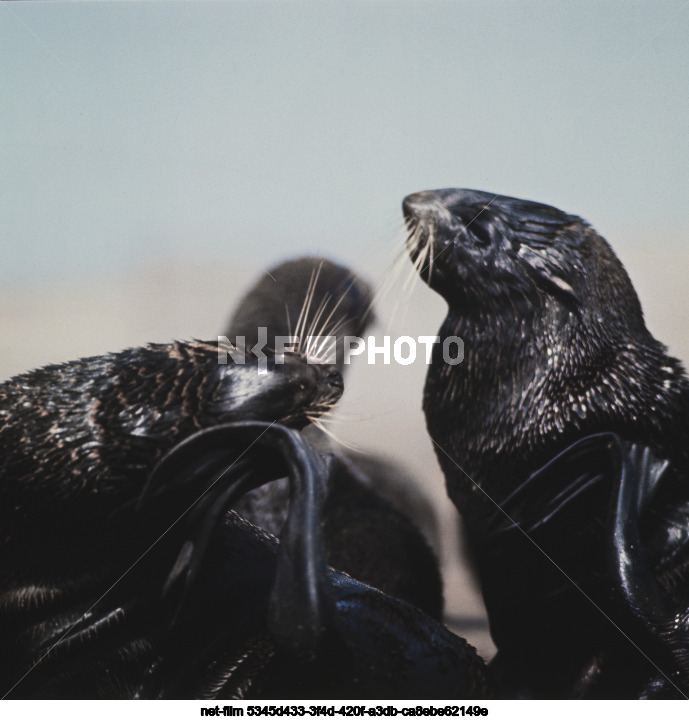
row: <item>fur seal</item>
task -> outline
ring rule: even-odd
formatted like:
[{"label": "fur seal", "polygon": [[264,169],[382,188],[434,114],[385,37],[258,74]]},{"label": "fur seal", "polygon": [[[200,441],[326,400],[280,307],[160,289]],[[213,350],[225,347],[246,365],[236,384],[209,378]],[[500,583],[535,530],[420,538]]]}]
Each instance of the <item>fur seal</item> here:
[{"label": "fur seal", "polygon": [[[315,447],[336,453],[336,462],[323,512],[327,558],[330,565],[393,596],[405,600],[438,620],[443,610],[442,585],[436,558],[414,523],[420,522],[423,529],[432,535],[435,517],[427,501],[397,467],[382,459],[354,456],[326,437],[318,428],[311,426],[303,434]],[[373,294],[368,284],[346,267],[320,257],[307,256],[286,261],[270,268],[239,301],[225,332],[230,341],[242,335],[248,347],[259,341],[258,327],[266,327],[268,343],[274,345],[276,336],[300,335],[300,352],[308,358],[316,350],[309,347],[306,337],[330,335],[336,338],[337,366],[342,373],[346,370],[342,349],[344,336],[362,336],[373,317]],[[241,499],[236,508],[243,516],[278,536],[286,517],[288,489],[284,480],[258,488]]]},{"label": "fur seal", "polygon": [[[152,561],[117,585],[100,617],[88,610],[175,521],[188,505],[171,501],[174,489],[143,513],[134,508],[159,460],[184,440],[208,428],[237,421],[259,421],[303,427],[310,416],[329,408],[342,394],[342,377],[335,367],[308,365],[299,357],[287,355],[283,365],[268,357],[268,373],[258,373],[257,359],[248,356],[245,363],[218,364],[218,343],[176,343],[143,347],[47,367],[15,377],[0,385],[0,623],[3,641],[0,675],[6,692],[35,661],[38,652],[76,624],[84,639],[102,639],[107,646],[122,616],[141,622],[133,608],[156,598],[179,548],[166,542],[154,549]],[[101,669],[100,683],[91,685],[76,673],[81,693],[125,694],[132,691],[142,670],[154,655],[146,633],[139,629]],[[234,514],[226,524],[235,549],[248,548],[263,558],[256,532]],[[17,688],[21,695],[38,683],[39,694],[69,694],[70,683],[62,678],[53,693],[40,683],[41,671],[28,675],[28,686]],[[97,690],[108,677],[112,682],[105,692]],[[88,643],[79,664],[88,663]]]},{"label": "fur seal", "polygon": [[[562,603],[542,604],[543,595],[560,585],[546,559],[532,560],[526,541],[510,558],[519,566],[501,580],[490,569],[496,558],[486,551],[496,504],[503,505],[534,471],[584,437],[612,432],[624,442],[642,446],[671,464],[639,520],[640,537],[655,583],[673,598],[676,610],[686,611],[685,593],[689,576],[689,383],[682,367],[646,329],[640,304],[628,275],[608,244],[581,218],[539,203],[473,190],[445,189],[412,194],[402,201],[409,233],[408,250],[423,280],[448,302],[448,313],[440,329],[439,337],[458,336],[464,340],[464,361],[453,366],[443,361],[440,345],[436,347],[424,390],[424,412],[451,498],[463,516],[481,580],[498,655],[493,666],[506,695],[553,697],[637,697],[674,692],[647,662],[628,647],[618,631],[580,596],[565,594]],[[603,528],[611,508],[610,491],[599,489],[578,511],[563,515],[568,531],[555,533],[551,549],[567,567],[576,568],[578,555],[594,562],[605,547]],[[556,494],[571,471],[564,464],[542,492]],[[574,576],[584,585],[592,583],[593,573],[581,568]],[[525,505],[510,507],[516,524],[528,513]],[[552,579],[539,585],[541,573]],[[530,583],[542,593],[529,593]],[[610,574],[602,573],[603,587]]]},{"label": "fur seal", "polygon": [[118,505],[138,496],[154,464],[165,452],[198,429],[235,420],[277,421],[297,428],[306,426],[309,414],[329,408],[342,393],[342,379],[337,369],[308,364],[288,354],[284,363],[269,362],[270,372],[259,374],[256,359],[248,357],[246,363],[218,364],[218,343],[178,342],[166,345],[152,345],[43,368],[14,378],[0,385],[0,479],[0,518],[4,543],[14,546],[40,540],[29,519],[40,515],[50,529],[67,528],[88,518],[96,527]]}]

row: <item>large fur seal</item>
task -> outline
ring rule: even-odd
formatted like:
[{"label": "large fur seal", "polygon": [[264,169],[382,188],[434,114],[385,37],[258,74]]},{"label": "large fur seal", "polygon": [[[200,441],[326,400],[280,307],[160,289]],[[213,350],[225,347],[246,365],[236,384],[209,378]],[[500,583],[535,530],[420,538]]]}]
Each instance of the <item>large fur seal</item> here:
[{"label": "large fur seal", "polygon": [[[436,347],[424,391],[424,411],[450,496],[462,514],[476,559],[498,654],[493,667],[505,695],[614,697],[674,694],[677,675],[649,663],[600,612],[614,574],[596,568],[607,551],[604,528],[614,508],[608,487],[592,481],[598,493],[560,517],[562,531],[551,525],[550,550],[581,586],[591,585],[599,609],[574,590],[526,540],[515,538],[508,569],[489,548],[497,506],[507,506],[517,527],[529,513],[528,506],[513,499],[530,474],[583,437],[612,431],[623,442],[640,445],[671,464],[639,518],[641,544],[631,560],[647,562],[653,573],[647,581],[669,595],[680,618],[687,611],[686,592],[689,575],[689,383],[680,364],[646,329],[638,298],[624,268],[607,243],[583,219],[543,204],[472,190],[448,189],[415,193],[404,199],[403,211],[410,232],[408,248],[422,278],[448,302],[448,313],[440,329],[441,339],[457,335],[464,340],[464,361],[456,365],[443,361],[441,344]],[[570,474],[607,476],[600,455],[585,456],[583,471],[576,451],[570,462],[554,466],[541,493],[564,494]],[[635,603],[627,588],[625,601],[608,609],[619,616]]]}]

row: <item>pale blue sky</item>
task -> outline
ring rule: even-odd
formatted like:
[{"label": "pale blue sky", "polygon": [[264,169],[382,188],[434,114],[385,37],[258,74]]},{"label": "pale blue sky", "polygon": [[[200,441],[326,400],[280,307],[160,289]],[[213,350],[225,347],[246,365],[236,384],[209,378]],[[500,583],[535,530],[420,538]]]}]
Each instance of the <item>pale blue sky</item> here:
[{"label": "pale blue sky", "polygon": [[399,223],[401,198],[408,192],[431,187],[472,187],[549,202],[586,217],[604,233],[651,227],[689,229],[689,2],[460,2],[289,1],[203,2],[45,3],[0,4],[0,186],[0,281],[26,283],[64,277],[125,273],[138,263],[193,254],[206,260],[259,253],[267,266],[277,257],[310,249],[335,255],[355,265]]}]

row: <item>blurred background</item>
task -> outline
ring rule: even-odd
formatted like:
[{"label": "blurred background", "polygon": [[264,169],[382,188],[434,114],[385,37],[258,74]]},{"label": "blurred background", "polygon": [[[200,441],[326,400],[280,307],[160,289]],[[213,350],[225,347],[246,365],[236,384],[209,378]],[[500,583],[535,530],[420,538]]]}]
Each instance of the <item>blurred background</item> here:
[{"label": "blurred background", "polygon": [[[611,242],[634,279],[651,329],[679,358],[689,359],[687,276],[689,269],[689,11],[688,2],[496,2],[491,0],[200,2],[0,3],[0,318],[2,379],[44,364],[172,338],[215,338],[222,330],[236,297],[278,259],[313,252],[344,262],[378,286],[388,279],[402,240],[401,199],[411,191],[448,186],[469,187],[546,202],[585,217]],[[446,568],[448,610],[462,632],[486,654],[491,654],[480,602],[457,556],[454,521],[420,411],[425,366],[419,362],[407,367],[357,364],[348,380],[341,421],[330,428],[349,443],[394,458],[414,475],[435,503],[446,530],[441,554]],[[418,281],[402,292],[409,264],[393,289],[379,300],[377,334],[434,334],[444,314],[444,304]]]}]

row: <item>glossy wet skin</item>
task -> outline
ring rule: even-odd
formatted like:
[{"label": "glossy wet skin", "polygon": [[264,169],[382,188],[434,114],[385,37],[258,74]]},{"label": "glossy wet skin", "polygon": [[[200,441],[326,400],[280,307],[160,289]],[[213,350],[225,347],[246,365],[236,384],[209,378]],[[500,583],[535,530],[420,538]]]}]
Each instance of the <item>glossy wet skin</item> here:
[{"label": "glossy wet skin", "polygon": [[279,420],[282,424],[301,429],[308,423],[309,415],[317,415],[333,405],[340,397],[344,389],[342,377],[335,366],[306,363],[302,356],[295,354],[284,354],[284,362],[278,363],[273,356],[268,357],[266,373],[259,373],[257,365],[251,359],[245,367],[235,364],[217,368],[218,382],[206,405],[206,411],[211,422],[230,422],[234,420],[261,420],[268,421]]}]

